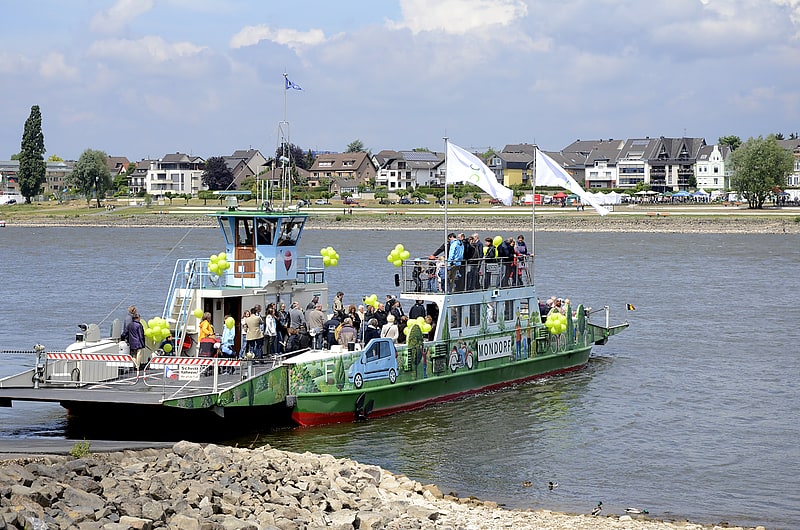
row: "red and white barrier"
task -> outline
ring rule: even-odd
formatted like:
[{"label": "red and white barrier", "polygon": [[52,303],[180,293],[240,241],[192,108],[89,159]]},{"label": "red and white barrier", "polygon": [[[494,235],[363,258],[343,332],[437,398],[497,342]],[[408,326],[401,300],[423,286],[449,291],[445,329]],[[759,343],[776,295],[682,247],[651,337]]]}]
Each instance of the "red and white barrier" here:
[{"label": "red and white barrier", "polygon": [[149,363],[151,366],[156,365],[183,365],[206,366],[237,367],[241,365],[240,359],[220,358],[198,357],[182,357],[158,356],[150,359]]},{"label": "red and white barrier", "polygon": [[133,359],[130,355],[110,354],[97,354],[75,353],[61,353],[51,352],[46,354],[48,360],[69,360],[88,361],[111,362],[123,362],[132,363]]}]

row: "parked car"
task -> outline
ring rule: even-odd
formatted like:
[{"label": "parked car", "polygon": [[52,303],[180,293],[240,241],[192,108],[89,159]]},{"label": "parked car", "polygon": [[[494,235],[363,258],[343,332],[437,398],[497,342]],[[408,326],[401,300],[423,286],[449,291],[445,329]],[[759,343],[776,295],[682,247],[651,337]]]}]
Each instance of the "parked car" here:
[{"label": "parked car", "polygon": [[479,201],[473,198],[468,198],[463,202],[466,204],[474,205],[475,204],[479,204]]},{"label": "parked car", "polygon": [[427,200],[423,198],[418,198],[417,201],[418,204],[429,204],[431,203]]},{"label": "parked car", "polygon": [[318,200],[314,201],[314,204],[329,204],[327,203],[329,202],[324,199],[316,199]]},{"label": "parked car", "polygon": [[492,197],[489,201],[489,204],[492,205],[499,205],[503,203],[498,199],[494,198],[493,198]]},{"label": "parked car", "polygon": [[359,201],[357,199],[350,197],[345,197],[343,201],[344,204],[349,205],[358,205]]},{"label": "parked car", "polygon": [[411,199],[410,199],[406,197],[404,197],[399,200],[399,204],[409,205],[414,203],[413,202]]},{"label": "parked car", "polygon": [[388,205],[395,204],[395,202],[390,200],[386,198],[382,198],[379,200],[379,204],[384,205]]}]

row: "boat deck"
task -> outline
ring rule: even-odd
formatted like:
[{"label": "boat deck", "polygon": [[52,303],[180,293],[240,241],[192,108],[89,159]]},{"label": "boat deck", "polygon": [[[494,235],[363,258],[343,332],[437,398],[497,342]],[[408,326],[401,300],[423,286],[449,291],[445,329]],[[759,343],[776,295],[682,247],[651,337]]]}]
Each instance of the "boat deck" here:
[{"label": "boat deck", "polygon": [[40,384],[39,388],[14,386],[6,386],[0,381],[0,406],[11,406],[13,401],[92,403],[99,403],[139,405],[159,405],[165,400],[185,398],[200,395],[217,394],[233,387],[245,380],[267,372],[275,366],[274,361],[264,361],[263,364],[243,361],[240,366],[234,367],[234,373],[213,373],[213,367],[206,367],[195,379],[181,380],[176,374],[172,377],[167,377],[168,371],[165,367],[156,365],[138,373],[132,369],[115,380],[95,383],[86,383]]}]

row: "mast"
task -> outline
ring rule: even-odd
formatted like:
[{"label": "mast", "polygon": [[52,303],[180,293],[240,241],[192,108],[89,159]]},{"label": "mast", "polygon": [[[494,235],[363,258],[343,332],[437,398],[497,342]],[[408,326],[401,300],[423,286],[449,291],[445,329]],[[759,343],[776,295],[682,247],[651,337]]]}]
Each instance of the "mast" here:
[{"label": "mast", "polygon": [[[288,74],[283,72],[284,81],[283,85],[284,89],[284,107],[283,120],[279,122],[279,140],[281,143],[281,155],[279,161],[281,164],[281,209],[285,210],[287,199],[291,202],[291,152],[289,148],[290,130],[287,118],[287,94],[289,85]],[[288,190],[288,198],[287,195],[287,188]]]}]

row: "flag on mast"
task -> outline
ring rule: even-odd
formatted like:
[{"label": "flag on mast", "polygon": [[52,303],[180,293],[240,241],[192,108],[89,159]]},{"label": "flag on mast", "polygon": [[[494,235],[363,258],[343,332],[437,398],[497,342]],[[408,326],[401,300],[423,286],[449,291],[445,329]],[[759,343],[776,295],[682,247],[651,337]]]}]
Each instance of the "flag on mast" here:
[{"label": "flag on mast", "polygon": [[450,142],[447,142],[447,158],[446,183],[468,182],[476,185],[494,198],[499,200],[509,207],[512,203],[513,191],[498,182],[493,172],[476,156]]},{"label": "flag on mast", "polygon": [[295,83],[291,81],[285,75],[285,86],[286,90],[290,89],[303,90],[300,86]]},{"label": "flag on mast", "polygon": [[602,216],[607,215],[610,211],[604,207],[592,196],[588,193],[557,163],[551,158],[538,149],[536,151],[535,185],[540,186],[557,186],[565,188],[576,194],[585,202],[589,204]]}]

